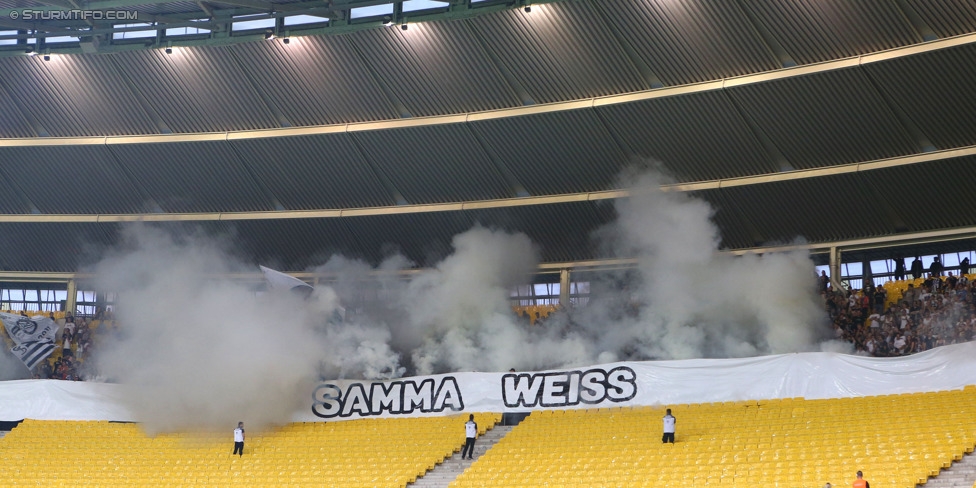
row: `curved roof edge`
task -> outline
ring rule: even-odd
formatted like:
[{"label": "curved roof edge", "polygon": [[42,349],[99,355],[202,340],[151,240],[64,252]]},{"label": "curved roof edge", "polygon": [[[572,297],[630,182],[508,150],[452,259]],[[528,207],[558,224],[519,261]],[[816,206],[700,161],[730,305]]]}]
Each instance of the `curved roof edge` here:
[{"label": "curved roof edge", "polygon": [[61,145],[67,146],[84,145],[109,145],[225,141],[357,132],[464,123],[503,118],[586,109],[689,94],[722,90],[729,88],[838,70],[976,43],[976,33],[972,33],[849,58],[693,84],[646,90],[624,94],[512,108],[438,116],[383,120],[385,121],[300,127],[204,133],[184,133],[165,135],[98,136],[88,137],[45,137],[0,139],[0,147],[23,147]]},{"label": "curved roof edge", "polygon": [[[744,249],[723,250],[719,252],[732,255],[763,254],[776,252],[805,251],[815,254],[825,254],[833,248],[846,252],[972,239],[976,238],[976,227],[957,228],[868,238],[816,243],[800,243]],[[636,264],[638,260],[631,258],[612,258],[562,262],[548,262],[539,264],[533,274],[549,274],[558,273],[563,270],[584,271],[592,271],[630,267]],[[59,283],[71,280],[83,280],[92,278],[93,274],[86,272],[62,272],[6,271],[0,270],[0,282],[22,282]],[[286,274],[308,282],[329,279],[331,275],[323,272],[291,271]],[[423,272],[423,268],[392,271],[377,269],[370,272],[371,276],[396,275],[406,277]],[[243,281],[260,281],[264,278],[260,271],[250,273],[231,273],[230,277]]]}]

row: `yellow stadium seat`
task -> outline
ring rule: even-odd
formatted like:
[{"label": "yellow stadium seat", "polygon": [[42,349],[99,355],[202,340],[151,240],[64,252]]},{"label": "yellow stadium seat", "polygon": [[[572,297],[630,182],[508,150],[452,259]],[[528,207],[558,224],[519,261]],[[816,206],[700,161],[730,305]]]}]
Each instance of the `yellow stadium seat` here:
[{"label": "yellow stadium seat", "polygon": [[[0,440],[0,457],[15,469],[0,469],[0,486],[208,486],[322,486],[349,487],[358,486],[399,487],[416,478],[454,452],[455,448],[463,443],[463,416],[410,419],[376,419],[323,423],[293,423],[271,432],[249,435],[245,455],[241,457],[232,456],[225,435],[210,433],[163,434],[151,439],[135,424],[26,420]],[[501,414],[476,414],[479,425],[487,427],[500,421]],[[37,450],[46,453],[43,461],[36,458]]]}]

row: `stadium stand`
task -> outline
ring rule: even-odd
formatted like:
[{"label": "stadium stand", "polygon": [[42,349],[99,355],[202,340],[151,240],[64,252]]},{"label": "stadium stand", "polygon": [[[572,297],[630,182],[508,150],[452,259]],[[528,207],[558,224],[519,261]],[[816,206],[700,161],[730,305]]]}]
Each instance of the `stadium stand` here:
[{"label": "stadium stand", "polygon": [[677,418],[677,443],[661,444],[661,421],[665,409],[651,407],[545,411],[532,414],[453,482],[452,487],[513,487],[536,486],[588,487],[605,486],[716,486],[734,488],[761,486],[800,487],[823,486],[826,481],[840,487],[860,469],[875,487],[913,488],[974,449],[976,437],[976,387],[961,390],[927,393],[821,400],[787,399],[670,406]]},{"label": "stadium stand", "polygon": [[532,325],[542,324],[546,318],[548,318],[550,314],[554,313],[560,308],[555,305],[528,305],[526,306],[513,306],[512,309],[517,316],[526,320]]},{"label": "stadium stand", "polygon": [[[974,450],[976,438],[976,385],[961,389],[924,393],[809,400],[799,398],[670,405],[678,419],[677,445],[660,444],[662,406],[536,411],[473,463],[469,462],[452,486],[717,486],[724,487],[765,486],[810,487],[829,481],[840,487],[858,468],[878,487],[913,487]],[[0,457],[6,464],[0,472],[0,486],[230,486],[405,486],[456,452],[462,444],[462,416],[296,423],[262,435],[249,434],[244,458],[231,456],[230,431],[207,434],[193,433],[146,436],[136,423],[26,420],[0,441]],[[482,428],[496,424],[502,415],[481,413],[476,418]],[[47,386],[94,386],[43,381]],[[933,373],[947,375],[945,363]],[[687,390],[701,394],[691,381]],[[970,352],[970,346],[950,346]]]},{"label": "stadium stand", "polygon": [[[464,416],[399,419],[373,419],[342,422],[293,423],[271,432],[248,436],[243,457],[233,456],[230,432],[165,434],[148,437],[136,423],[26,420],[0,440],[0,456],[8,465],[0,473],[0,486],[211,486],[294,487],[325,486],[333,487],[404,486],[459,450],[464,441],[463,428]],[[501,419],[501,414],[474,414],[482,434]]]},{"label": "stadium stand", "polygon": [[868,287],[863,290],[852,292],[825,294],[825,305],[838,338],[852,343],[857,351],[879,357],[908,355],[943,345],[970,341],[976,338],[976,275],[965,275],[961,277],[948,277],[891,281],[877,288]]}]

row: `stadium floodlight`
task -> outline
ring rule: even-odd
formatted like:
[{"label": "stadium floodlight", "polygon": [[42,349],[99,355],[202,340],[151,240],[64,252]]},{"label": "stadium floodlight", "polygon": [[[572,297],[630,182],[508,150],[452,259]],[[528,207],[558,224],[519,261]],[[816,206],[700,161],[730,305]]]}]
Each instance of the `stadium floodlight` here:
[{"label": "stadium floodlight", "polygon": [[45,61],[49,61],[51,60],[51,56],[49,54],[45,54],[43,57],[44,62]]},{"label": "stadium floodlight", "polygon": [[290,43],[290,38],[288,37],[284,37],[282,40],[283,43],[287,45],[288,44]]},{"label": "stadium floodlight", "polygon": [[264,36],[265,39],[268,40],[273,40],[275,37],[273,32],[266,32]]},{"label": "stadium floodlight", "polygon": [[530,13],[532,10],[530,0],[526,0],[523,4],[523,11],[526,13]]},{"label": "stadium floodlight", "polygon": [[408,25],[406,23],[402,23],[404,24],[401,24],[401,30],[405,31],[408,30]]},{"label": "stadium floodlight", "polygon": [[173,52],[172,45],[171,41],[170,43],[167,43],[167,45],[164,50],[165,53],[168,54],[172,54]]}]

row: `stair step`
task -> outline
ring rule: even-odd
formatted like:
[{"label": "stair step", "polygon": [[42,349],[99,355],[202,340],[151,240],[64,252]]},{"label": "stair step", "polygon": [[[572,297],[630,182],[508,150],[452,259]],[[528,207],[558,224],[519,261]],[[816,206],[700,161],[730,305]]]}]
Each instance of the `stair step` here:
[{"label": "stair step", "polygon": [[489,430],[477,439],[473,455],[473,460],[461,460],[459,451],[447,458],[443,462],[408,486],[415,488],[445,488],[479,458],[489,450],[500,440],[511,431],[512,426],[502,426],[498,425]]},{"label": "stair step", "polygon": [[916,487],[933,488],[972,488],[976,479],[976,457],[972,453],[964,455],[960,461],[953,462],[950,467],[941,471],[937,476],[929,478],[926,483],[918,485]]}]

